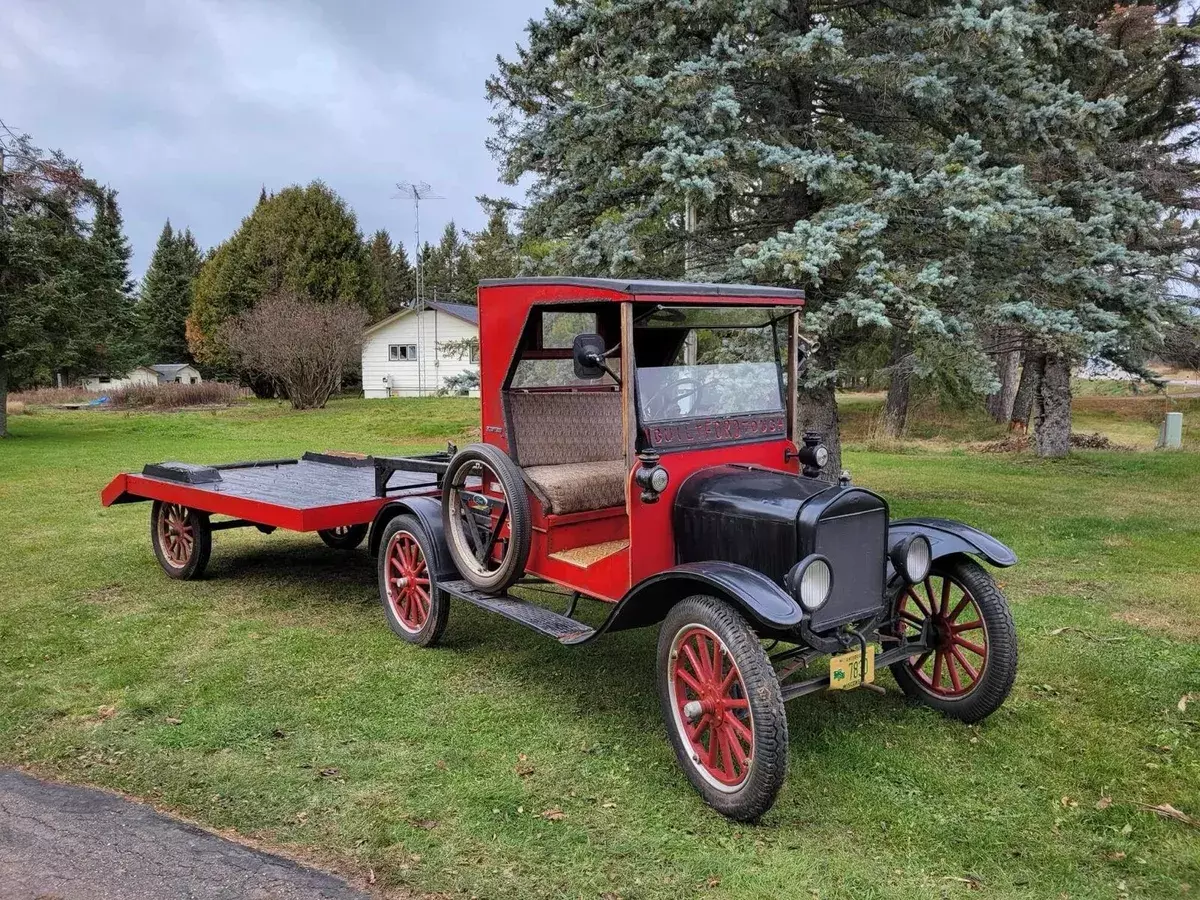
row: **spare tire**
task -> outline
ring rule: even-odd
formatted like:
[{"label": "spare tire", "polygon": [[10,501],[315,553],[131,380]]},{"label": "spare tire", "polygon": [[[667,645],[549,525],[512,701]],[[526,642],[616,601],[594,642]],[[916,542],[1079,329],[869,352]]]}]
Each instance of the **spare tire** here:
[{"label": "spare tire", "polygon": [[462,577],[476,589],[490,593],[500,593],[523,576],[530,549],[532,530],[527,491],[520,469],[502,450],[490,445],[478,443],[466,446],[453,457],[443,480],[442,510],[447,544],[452,558]]}]

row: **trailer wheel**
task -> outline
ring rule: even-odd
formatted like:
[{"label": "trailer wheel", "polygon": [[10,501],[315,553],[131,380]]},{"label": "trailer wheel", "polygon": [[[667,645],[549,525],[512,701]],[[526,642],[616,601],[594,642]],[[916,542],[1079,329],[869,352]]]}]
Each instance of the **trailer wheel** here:
[{"label": "trailer wheel", "polygon": [[418,520],[412,515],[401,515],[391,520],[384,531],[377,563],[380,600],[390,627],[397,636],[418,646],[431,646],[439,642],[447,624],[449,597],[440,591],[428,562],[431,558],[431,541]]},{"label": "trailer wheel", "polygon": [[165,572],[174,579],[189,580],[201,578],[211,555],[211,530],[208,514],[177,504],[155,501],[152,507],[150,522],[151,541],[157,560]]},{"label": "trailer wheel", "polygon": [[669,736],[682,768],[705,802],[722,814],[738,821],[754,822],[772,807],[787,775],[788,731],[783,700],[777,676],[758,638],[742,616],[726,602],[711,596],[695,595],[674,605],[661,627],[658,643],[658,693]]},{"label": "trailer wheel", "polygon": [[331,548],[342,550],[353,550],[359,546],[368,533],[368,527],[365,523],[356,525],[342,526],[318,531],[318,535],[325,544]]},{"label": "trailer wheel", "polygon": [[531,518],[525,484],[520,470],[504,452],[487,444],[472,444],[462,449],[451,461],[443,481],[443,520],[450,554],[461,576],[478,590],[493,593],[502,592],[522,576],[529,553],[532,533]]},{"label": "trailer wheel", "polygon": [[928,630],[933,648],[917,656],[891,665],[891,672],[902,690],[909,698],[967,723],[979,722],[1000,707],[1010,692],[1017,672],[1017,645],[1015,628],[1007,600],[989,573],[975,561],[957,556],[936,560],[929,575],[921,585],[901,585],[894,601],[901,634],[913,638]]}]

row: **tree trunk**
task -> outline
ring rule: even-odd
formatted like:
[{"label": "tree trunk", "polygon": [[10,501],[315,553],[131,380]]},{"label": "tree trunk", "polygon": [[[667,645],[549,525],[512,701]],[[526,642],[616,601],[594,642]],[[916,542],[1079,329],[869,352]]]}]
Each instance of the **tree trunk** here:
[{"label": "tree trunk", "polygon": [[893,337],[891,355],[889,360],[890,380],[884,410],[883,425],[886,435],[896,438],[902,436],[906,428],[911,392],[912,369],[910,347],[907,335],[897,330]]},{"label": "tree trunk", "polygon": [[[998,423],[1011,422],[1018,388],[1018,374],[1020,362],[1020,351],[1015,350],[998,354],[997,363],[1001,385],[999,391],[987,397],[987,408],[990,415]],[[1010,340],[1006,336],[1001,340]]]},{"label": "tree trunk", "polygon": [[1044,458],[1058,458],[1067,456],[1070,450],[1071,412],[1070,361],[1065,355],[1047,356],[1038,394],[1041,410],[1036,429],[1037,456]]},{"label": "tree trunk", "polygon": [[280,396],[280,392],[276,380],[271,376],[255,374],[244,374],[243,377],[257,399],[274,399]]},{"label": "tree trunk", "polygon": [[822,473],[822,479],[832,482],[836,482],[842,470],[840,432],[834,384],[832,380],[827,380],[819,386],[809,389],[801,387],[798,393],[798,419],[801,432],[810,431],[820,433],[829,453],[829,460]]},{"label": "tree trunk", "polygon": [[7,437],[7,373],[4,365],[0,362],[0,438]]},{"label": "tree trunk", "polygon": [[1028,350],[1025,354],[1025,358],[1009,421],[1009,430],[1026,433],[1039,391],[1041,378],[1045,363],[1045,354],[1036,350]]}]

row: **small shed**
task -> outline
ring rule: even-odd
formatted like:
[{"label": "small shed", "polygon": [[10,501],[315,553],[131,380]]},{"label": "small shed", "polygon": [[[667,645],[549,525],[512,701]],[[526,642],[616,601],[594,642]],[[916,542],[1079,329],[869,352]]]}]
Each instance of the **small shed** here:
[{"label": "small shed", "polygon": [[195,384],[202,382],[202,376],[196,368],[189,364],[158,364],[149,366],[139,366],[122,376],[95,374],[86,376],[81,383],[86,390],[101,392],[120,389],[136,385],[149,386],[173,382]]},{"label": "small shed", "polygon": [[364,397],[369,398],[436,395],[448,378],[467,372],[478,372],[479,320],[477,307],[466,304],[427,300],[420,312],[414,307],[405,308],[367,328],[364,332],[362,350],[362,378]]}]

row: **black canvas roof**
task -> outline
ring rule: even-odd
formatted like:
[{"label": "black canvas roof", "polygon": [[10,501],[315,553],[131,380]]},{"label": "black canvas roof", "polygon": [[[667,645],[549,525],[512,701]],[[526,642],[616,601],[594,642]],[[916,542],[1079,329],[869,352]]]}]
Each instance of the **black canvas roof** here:
[{"label": "black canvas roof", "polygon": [[767,296],[802,300],[805,293],[801,290],[768,286],[668,281],[573,277],[529,277],[523,278],[481,280],[480,287],[529,285],[534,286],[557,285],[600,289],[635,295],[682,295],[724,297],[760,297]]}]

